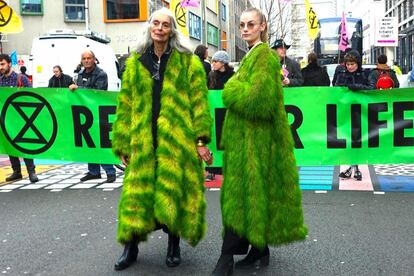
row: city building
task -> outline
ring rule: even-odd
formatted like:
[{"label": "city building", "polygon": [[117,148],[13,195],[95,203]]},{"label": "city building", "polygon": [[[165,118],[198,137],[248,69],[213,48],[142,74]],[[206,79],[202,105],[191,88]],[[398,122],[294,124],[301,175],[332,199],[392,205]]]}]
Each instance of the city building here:
[{"label": "city building", "polygon": [[[347,8],[347,17],[361,18],[363,26],[363,51],[362,53],[363,63],[370,64],[375,64],[377,59],[378,55],[385,52],[385,48],[375,46],[375,35],[376,29],[377,19],[383,17],[385,9],[385,4],[383,0],[375,0],[361,1],[351,0]],[[388,54],[390,64],[394,59],[394,55],[392,53]]]},{"label": "city building", "polygon": [[[308,54],[313,51],[314,41],[311,40],[308,35],[308,29],[306,21],[306,9],[305,4],[303,0],[292,0],[291,19],[291,31],[289,36],[291,41],[292,46],[289,50],[288,54],[293,57],[300,61],[302,66],[306,64],[304,61],[306,60]],[[334,17],[338,16],[338,0],[309,0],[310,3],[318,18],[325,18]]]},{"label": "city building", "polygon": [[385,0],[385,17],[397,17],[398,21],[398,25],[399,37],[398,46],[393,50],[396,60],[404,73],[405,73],[413,69],[414,65],[414,0],[404,0],[400,1],[390,0]]},{"label": "city building", "polygon": [[[18,56],[24,60],[28,60],[30,53],[33,38],[45,34],[54,29],[84,30],[88,29],[103,34],[111,40],[110,45],[118,56],[123,56],[132,51],[137,43],[141,38],[142,29],[152,11],[162,6],[169,7],[171,0],[98,0],[94,1],[84,0],[21,0],[17,1],[8,1],[10,5],[23,21],[24,33],[2,35],[1,51],[5,53],[17,52]],[[231,60],[239,60],[245,50],[245,44],[241,41],[238,28],[236,23],[239,19],[241,11],[250,5],[250,1],[212,0],[202,0],[199,8],[188,7],[185,15],[178,20],[185,20],[189,33],[189,38],[193,46],[200,44],[208,45],[210,56],[218,50],[223,49],[229,52]]]}]

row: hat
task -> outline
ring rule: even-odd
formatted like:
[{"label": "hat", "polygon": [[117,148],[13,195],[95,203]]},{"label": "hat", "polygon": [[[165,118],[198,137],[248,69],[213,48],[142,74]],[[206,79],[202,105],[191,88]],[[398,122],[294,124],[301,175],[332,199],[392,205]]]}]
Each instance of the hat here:
[{"label": "hat", "polygon": [[283,39],[277,39],[274,43],[272,47],[271,47],[272,49],[283,48],[288,49],[292,46],[287,44],[286,44]]},{"label": "hat", "polygon": [[218,61],[223,63],[224,64],[228,64],[230,61],[230,59],[228,55],[225,51],[219,51],[215,52],[212,58],[213,61]]}]

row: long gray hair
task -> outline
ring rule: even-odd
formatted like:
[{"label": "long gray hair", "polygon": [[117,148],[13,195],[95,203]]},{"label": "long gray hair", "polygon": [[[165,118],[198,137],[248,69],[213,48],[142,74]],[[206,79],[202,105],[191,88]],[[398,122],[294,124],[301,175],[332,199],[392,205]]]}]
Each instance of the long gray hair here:
[{"label": "long gray hair", "polygon": [[179,32],[177,28],[177,24],[173,13],[167,8],[163,7],[163,8],[156,10],[151,16],[144,27],[143,38],[137,45],[137,52],[143,54],[153,43],[151,36],[151,25],[155,16],[162,14],[168,16],[171,22],[171,26],[172,32],[169,39],[169,44],[171,48],[183,53],[192,53],[191,49],[191,45],[188,39],[187,39]]}]

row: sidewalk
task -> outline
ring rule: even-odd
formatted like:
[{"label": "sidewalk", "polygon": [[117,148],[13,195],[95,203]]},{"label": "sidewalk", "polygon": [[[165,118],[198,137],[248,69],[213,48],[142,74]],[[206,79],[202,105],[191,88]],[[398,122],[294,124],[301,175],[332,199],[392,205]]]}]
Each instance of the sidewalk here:
[{"label": "sidewalk", "polygon": [[[363,175],[362,181],[358,181],[351,179],[344,180],[337,177],[340,171],[346,168],[346,166],[313,166],[299,167],[300,185],[302,190],[329,191],[333,190],[354,191],[368,191],[377,193],[388,192],[414,192],[414,164],[404,165],[361,165],[360,169]],[[58,192],[67,189],[84,189],[97,188],[106,191],[111,191],[122,186],[122,182],[124,173],[117,169],[117,178],[115,183],[105,183],[106,179],[106,175],[102,171],[102,178],[83,182],[79,180],[87,171],[87,164],[43,160],[35,160],[36,170],[40,181],[32,184],[27,178],[27,174],[23,162],[22,165],[23,179],[15,182],[6,183],[5,178],[11,173],[11,169],[7,156],[0,156],[0,192],[9,192],[20,189],[28,190],[43,189],[54,192]],[[206,188],[215,190],[220,188],[223,180],[222,175],[217,175],[214,180],[205,183]]]}]

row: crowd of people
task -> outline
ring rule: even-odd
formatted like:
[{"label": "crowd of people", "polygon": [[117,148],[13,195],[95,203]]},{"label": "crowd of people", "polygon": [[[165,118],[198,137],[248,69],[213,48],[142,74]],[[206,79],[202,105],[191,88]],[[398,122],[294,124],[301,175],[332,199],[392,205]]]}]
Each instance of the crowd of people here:
[{"label": "crowd of people", "polygon": [[[283,102],[283,87],[314,86],[331,86],[328,72],[318,65],[317,57],[313,52],[308,55],[308,65],[302,69],[296,61],[288,57],[286,53],[291,46],[279,38],[269,47],[266,16],[257,8],[249,8],[242,13],[239,27],[241,36],[249,48],[236,73],[230,65],[229,55],[224,51],[217,51],[212,55],[211,64],[207,62],[208,48],[200,44],[193,54],[191,47],[178,31],[174,16],[169,9],[162,8],[151,15],[141,42],[126,62],[119,94],[116,119],[113,125],[112,149],[126,167],[119,207],[117,239],[125,248],[114,266],[115,270],[124,270],[136,261],[139,251],[138,246],[154,231],[162,229],[168,236],[167,252],[165,262],[168,267],[175,267],[181,264],[180,242],[183,238],[195,247],[206,233],[203,160],[209,166],[214,158],[207,146],[211,139],[211,119],[207,94],[209,90],[222,90],[223,102],[227,110],[222,135],[221,144],[224,149],[222,173],[224,177],[221,192],[221,210],[224,232],[220,255],[212,275],[231,275],[234,269],[253,268],[257,263],[262,267],[269,265],[269,247],[304,240],[307,234],[307,228],[304,222],[298,176],[294,154],[294,145]],[[369,72],[362,70],[361,57],[357,51],[346,52],[343,63],[337,67],[332,86],[347,86],[352,91],[398,87],[399,83],[394,71],[387,65],[387,56],[379,55],[376,69]],[[53,66],[53,75],[49,81],[49,87],[69,88],[73,92],[80,88],[108,90],[108,75],[99,67],[97,58],[90,49],[81,53],[81,63],[75,80],[64,73],[59,65]],[[27,76],[13,72],[9,55],[0,55],[0,87],[31,87]],[[88,164],[88,171],[81,181],[101,178],[100,166],[105,170],[108,183],[116,180],[115,168],[110,164]],[[13,172],[6,180],[11,181],[22,178],[19,157],[10,156]],[[342,178],[363,179],[357,164],[338,174]],[[24,159],[31,183],[37,181],[33,159]],[[213,180],[216,172],[208,169],[207,180]],[[247,255],[235,264],[233,255]]]}]

